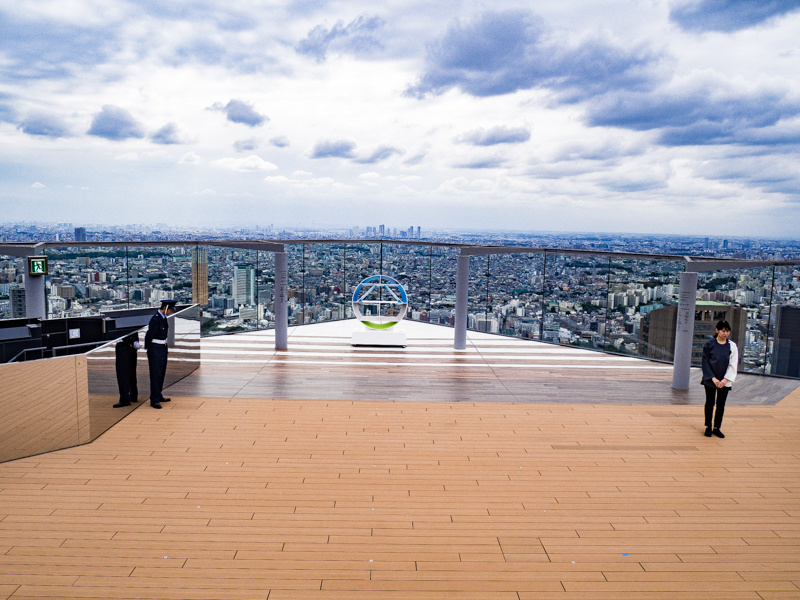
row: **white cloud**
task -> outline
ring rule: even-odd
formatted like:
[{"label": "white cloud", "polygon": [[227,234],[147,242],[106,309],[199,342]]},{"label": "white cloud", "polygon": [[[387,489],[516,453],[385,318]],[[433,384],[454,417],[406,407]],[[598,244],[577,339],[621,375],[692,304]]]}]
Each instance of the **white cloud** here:
[{"label": "white cloud", "polygon": [[213,162],[218,166],[239,172],[253,172],[278,170],[278,166],[268,161],[262,159],[256,155],[251,155],[245,158],[224,158]]},{"label": "white cloud", "polygon": [[37,189],[41,189],[46,187],[45,185],[37,181],[38,182],[34,182],[31,186],[31,188]]},{"label": "white cloud", "polygon": [[[338,223],[363,214],[389,222],[396,214],[398,199],[409,214],[421,214],[432,227],[458,219],[459,226],[524,226],[519,209],[538,215],[532,226],[547,230],[568,221],[562,214],[578,200],[587,208],[583,222],[600,230],[618,231],[621,222],[647,232],[655,223],[639,205],[660,202],[662,213],[688,230],[702,227],[681,217],[725,197],[738,207],[758,200],[760,233],[800,235],[800,221],[787,218],[787,206],[800,198],[800,79],[790,76],[800,70],[796,39],[800,13],[781,14],[741,31],[700,33],[670,21],[670,0],[647,4],[634,0],[599,0],[588,10],[576,1],[537,4],[523,14],[533,29],[517,32],[522,49],[546,49],[554,60],[546,63],[511,52],[512,60],[543,69],[538,73],[516,71],[507,63],[488,60],[503,54],[513,37],[494,36],[487,13],[505,14],[502,24],[514,24],[507,10],[520,8],[518,0],[456,3],[275,2],[262,4],[209,0],[199,3],[111,3],[98,0],[21,0],[3,7],[10,35],[0,41],[3,96],[0,105],[0,163],[19,165],[17,179],[0,180],[0,195],[31,184],[23,173],[47,173],[49,188],[92,181],[79,203],[48,205],[64,221],[118,222],[136,214],[177,220],[191,208],[191,195],[262,198],[267,208],[278,207],[286,223],[325,225],[328,207],[343,205]],[[230,218],[226,202],[208,202],[196,219],[211,225]],[[756,233],[755,219],[731,218],[729,235]],[[423,78],[437,89],[421,100],[402,93]],[[481,77],[455,86],[459,68],[458,60]],[[172,215],[156,208],[158,192],[173,197]],[[491,52],[472,51],[478,38],[458,34],[480,31]],[[114,116],[118,127],[98,130],[97,115]],[[109,189],[115,190],[115,206],[103,204]],[[286,193],[265,198],[266,185]]]},{"label": "white cloud", "polygon": [[438,189],[443,192],[449,193],[460,192],[483,192],[491,190],[495,187],[495,183],[490,180],[482,178],[470,180],[464,177],[458,177],[446,181],[441,184]]},{"label": "white cloud", "polygon": [[198,164],[203,161],[200,156],[193,152],[189,152],[184,154],[178,162],[181,164]]}]

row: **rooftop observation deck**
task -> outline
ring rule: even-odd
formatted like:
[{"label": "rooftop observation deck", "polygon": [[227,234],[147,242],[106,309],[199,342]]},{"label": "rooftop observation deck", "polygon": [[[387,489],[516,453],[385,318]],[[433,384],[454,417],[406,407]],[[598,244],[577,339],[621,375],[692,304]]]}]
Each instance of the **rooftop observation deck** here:
[{"label": "rooftop observation deck", "polygon": [[672,365],[470,332],[466,351],[452,349],[452,329],[403,321],[410,345],[404,349],[353,348],[348,343],[355,321],[289,328],[289,351],[275,352],[271,331],[202,339],[202,366],[168,390],[173,400],[158,412],[142,405],[91,444],[0,464],[0,599],[122,598],[219,599],[546,599],[713,598],[758,600],[800,598],[800,391],[796,380],[739,375],[722,425],[727,438],[703,438],[702,391],[696,384],[687,391],[671,390]]}]

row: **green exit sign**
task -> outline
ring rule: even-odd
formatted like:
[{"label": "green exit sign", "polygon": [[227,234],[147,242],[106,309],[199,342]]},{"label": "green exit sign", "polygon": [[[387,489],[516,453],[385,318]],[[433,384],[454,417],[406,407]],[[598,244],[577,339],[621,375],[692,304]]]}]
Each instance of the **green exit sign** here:
[{"label": "green exit sign", "polygon": [[28,256],[28,274],[31,276],[46,275],[48,271],[47,268],[47,257],[43,256]]}]

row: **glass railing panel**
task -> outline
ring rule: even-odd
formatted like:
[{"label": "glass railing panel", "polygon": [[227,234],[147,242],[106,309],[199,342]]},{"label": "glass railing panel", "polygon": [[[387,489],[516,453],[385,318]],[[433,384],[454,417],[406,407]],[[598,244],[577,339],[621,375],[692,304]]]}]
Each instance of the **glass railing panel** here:
[{"label": "glass railing panel", "polygon": [[46,283],[47,313],[50,319],[97,315],[110,310],[118,310],[130,308],[130,291],[127,254],[125,245],[120,246],[47,248],[48,272]]},{"label": "glass railing panel", "polygon": [[764,355],[765,373],[773,375],[796,378],[800,378],[800,267],[776,267],[768,289],[772,302],[768,313],[769,329],[769,336]]},{"label": "glass railing panel", "polygon": [[406,292],[408,301],[407,319],[421,321],[428,313],[430,286],[432,274],[431,267],[431,247],[406,244],[393,244],[383,243],[383,273],[394,278],[402,285]]},{"label": "glass railing panel", "polygon": [[605,323],[602,344],[599,348],[608,352],[637,355],[638,357],[671,362],[674,356],[674,348],[680,275],[684,268],[684,263],[673,261],[623,260],[607,260],[607,295],[603,303]]},{"label": "glass railing panel", "polygon": [[306,244],[304,264],[305,272],[304,289],[305,311],[304,323],[318,323],[336,320],[344,319],[346,314],[344,288],[344,278],[345,266],[343,262],[343,244]]},{"label": "glass railing panel", "polygon": [[606,291],[608,270],[608,262],[596,257],[553,254],[549,253],[542,259],[543,283],[544,295],[539,297],[542,308],[541,341],[578,346],[588,348],[598,348],[604,345]]},{"label": "glass railing panel", "polygon": [[522,254],[500,254],[491,256],[490,265],[490,311],[499,334],[527,339],[539,339],[542,314],[542,275],[544,260],[541,254]]},{"label": "glass railing panel", "polygon": [[290,326],[303,324],[305,312],[305,298],[304,294],[305,278],[305,255],[306,249],[305,244],[286,244],[285,249],[287,257],[287,267],[288,271],[287,278],[288,323]]},{"label": "glass railing panel", "polygon": [[[118,260],[122,260],[122,253],[126,256],[126,265],[125,276],[120,282],[120,288],[125,290],[126,296],[125,308],[158,307],[163,300],[175,300],[180,304],[192,304],[192,245],[160,246],[138,246],[132,245],[115,250],[121,254]],[[122,309],[122,305],[114,306],[108,304],[102,311]]]},{"label": "glass railing panel", "polygon": [[[258,301],[260,288],[258,275],[262,270],[260,260],[263,253],[252,250],[219,246],[200,246],[197,250],[200,254],[195,263],[195,267],[202,279],[202,273],[207,267],[208,277],[208,300],[204,308],[204,315],[202,329],[203,335],[209,336],[248,331],[253,331],[266,327],[267,320],[264,307]],[[207,250],[208,267],[203,266],[202,260],[206,258],[203,254],[202,250]]]},{"label": "glass railing panel", "polygon": [[491,290],[492,286],[491,263],[496,257],[488,255],[476,255],[470,257],[470,264],[468,294],[468,306],[467,329],[484,333],[498,333],[497,321],[491,311]]},{"label": "glass railing panel", "polygon": [[740,352],[740,370],[746,372],[765,373],[770,361],[769,344],[774,335],[774,308],[769,305],[780,298],[779,287],[782,291],[785,287],[776,281],[774,293],[772,287],[773,267],[758,267],[746,269],[726,270],[699,273],[692,358],[693,365],[700,366],[703,344],[712,337],[718,320],[728,320],[732,329],[730,339],[736,343]]},{"label": "glass railing panel", "polygon": [[258,329],[274,329],[275,323],[274,301],[275,297],[275,253],[268,251],[257,251],[257,260],[258,268],[256,274],[256,299],[259,318],[258,325]]},{"label": "glass railing panel", "polygon": [[374,243],[346,244],[344,250],[345,256],[344,261],[346,270],[344,273],[346,285],[345,294],[345,318],[353,318],[353,313],[351,303],[352,295],[359,283],[368,277],[382,274],[382,250],[380,241]]},{"label": "glass railing panel", "polygon": [[[460,250],[447,246],[434,246],[431,252],[430,301],[427,315],[422,315],[421,320],[435,324],[453,327],[455,319],[456,287],[457,261]],[[470,259],[470,274],[476,268]]]},{"label": "glass railing panel", "polygon": [[27,262],[25,258],[9,256],[0,256],[0,319],[11,319],[26,318],[25,289],[24,279],[27,272]]}]

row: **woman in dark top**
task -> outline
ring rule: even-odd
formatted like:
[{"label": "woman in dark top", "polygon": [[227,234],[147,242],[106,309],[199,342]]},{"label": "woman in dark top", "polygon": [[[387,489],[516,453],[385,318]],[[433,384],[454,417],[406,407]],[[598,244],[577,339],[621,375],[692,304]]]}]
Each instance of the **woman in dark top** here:
[{"label": "woman in dark top", "polygon": [[[731,330],[728,321],[720,320],[716,326],[715,337],[707,342],[703,348],[702,363],[702,383],[705,388],[706,395],[705,412],[705,436],[709,438],[712,434],[720,438],[725,437],[720,430],[723,417],[726,399],[737,374],[738,356],[738,349],[735,343],[728,340]],[[716,414],[713,413],[716,403]],[[712,416],[714,417],[712,430]]]}]

